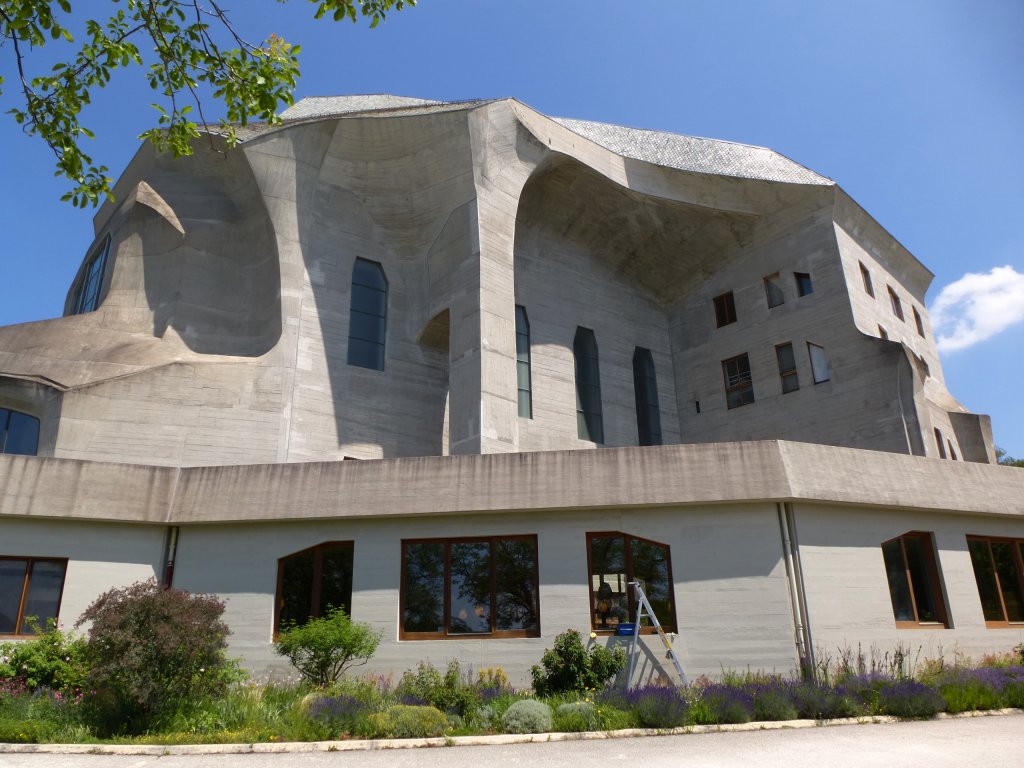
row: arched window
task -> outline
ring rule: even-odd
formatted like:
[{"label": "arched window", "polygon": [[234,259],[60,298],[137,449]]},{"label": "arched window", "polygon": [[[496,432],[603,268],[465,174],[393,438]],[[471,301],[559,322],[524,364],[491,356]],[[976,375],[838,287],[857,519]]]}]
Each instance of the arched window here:
[{"label": "arched window", "polygon": [[527,314],[524,307],[515,305],[516,332],[517,384],[518,388],[518,413],[519,417],[532,418],[532,401],[530,343],[530,329]]},{"label": "arched window", "polygon": [[575,361],[575,375],[576,385],[578,438],[599,443],[604,443],[598,351],[595,336],[591,329],[578,327],[575,335],[573,348]]},{"label": "arched window", "polygon": [[324,617],[331,608],[343,608],[348,615],[351,609],[353,558],[353,542],[329,542],[287,556],[278,560],[278,578],[276,594],[275,631],[306,623],[312,618]]},{"label": "arched window", "polygon": [[382,267],[378,262],[357,258],[353,266],[347,364],[377,370],[384,370],[386,322],[387,315],[388,283]]},{"label": "arched window", "polygon": [[633,368],[636,410],[639,440],[639,445],[662,445],[662,438],[656,376],[652,353],[648,349],[636,347],[633,358]]},{"label": "arched window", "polygon": [[36,455],[38,450],[39,420],[32,416],[15,411],[0,408],[0,453],[26,455]]}]

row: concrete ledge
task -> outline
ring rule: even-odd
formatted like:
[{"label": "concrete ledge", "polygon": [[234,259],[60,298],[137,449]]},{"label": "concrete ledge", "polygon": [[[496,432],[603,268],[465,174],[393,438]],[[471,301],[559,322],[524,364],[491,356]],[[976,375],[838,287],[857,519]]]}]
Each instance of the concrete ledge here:
[{"label": "concrete ledge", "polygon": [[[238,744],[184,745],[10,744],[0,743],[0,754],[75,754],[160,756],[230,754],[289,754],[296,753],[449,747],[463,746],[501,745],[566,741],[632,738],[648,736],[688,735],[872,724],[889,724],[899,722],[898,718],[887,716],[818,720],[806,720],[756,722],[741,724],[703,725],[664,729],[632,729],[568,733],[513,734],[415,739],[390,739]],[[991,716],[1024,715],[1024,709],[1004,709],[961,713],[954,715],[940,713],[936,719],[956,719]]]}]

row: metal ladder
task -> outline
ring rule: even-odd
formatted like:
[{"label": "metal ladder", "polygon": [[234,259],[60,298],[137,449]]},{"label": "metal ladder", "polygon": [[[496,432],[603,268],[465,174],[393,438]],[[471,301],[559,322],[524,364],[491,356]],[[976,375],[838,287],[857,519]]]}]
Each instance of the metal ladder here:
[{"label": "metal ladder", "polygon": [[627,681],[627,685],[632,681],[637,659],[638,642],[642,621],[645,616],[650,619],[667,651],[667,655],[671,660],[681,680],[683,685],[687,685],[688,681],[681,664],[674,650],[668,637],[657,618],[653,609],[644,591],[638,581],[632,581],[627,583],[634,588],[637,602],[637,611],[636,622],[634,626],[632,643]]}]

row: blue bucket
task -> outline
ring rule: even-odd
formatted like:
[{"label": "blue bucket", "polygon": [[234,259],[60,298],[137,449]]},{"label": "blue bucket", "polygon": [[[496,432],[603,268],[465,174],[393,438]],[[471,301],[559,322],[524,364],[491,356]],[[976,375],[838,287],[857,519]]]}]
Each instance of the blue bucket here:
[{"label": "blue bucket", "polygon": [[635,623],[621,623],[617,625],[616,632],[616,636],[631,636],[635,633],[636,625]]}]

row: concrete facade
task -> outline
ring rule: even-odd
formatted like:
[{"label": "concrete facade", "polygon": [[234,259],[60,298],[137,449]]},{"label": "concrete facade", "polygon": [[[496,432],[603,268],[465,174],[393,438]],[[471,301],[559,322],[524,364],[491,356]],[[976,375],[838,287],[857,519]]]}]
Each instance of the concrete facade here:
[{"label": "concrete facade", "polygon": [[[813,645],[919,642],[931,653],[953,646],[975,653],[1003,650],[1020,641],[1023,624],[994,629],[982,615],[965,536],[1024,539],[1024,476],[995,465],[989,419],[968,412],[947,392],[924,301],[931,274],[833,182],[767,149],[545,116],[512,99],[450,103],[372,96],[304,100],[285,113],[282,125],[240,129],[241,147],[229,153],[215,131],[197,143],[193,157],[174,161],[142,146],[96,217],[96,236],[69,291],[65,318],[0,328],[0,406],[40,420],[37,457],[0,456],[0,557],[68,558],[60,617],[67,622],[105,588],[164,572],[169,530],[177,532],[174,584],[226,597],[234,651],[254,670],[278,669],[272,648],[279,559],[327,541],[353,542],[352,613],[385,633],[376,668],[396,673],[420,660],[503,664],[520,681],[560,629],[590,630],[587,533],[617,531],[668,545],[682,661],[695,674],[738,665],[790,671],[813,656]],[[403,540],[536,535],[540,630],[537,637],[402,641],[400,609]],[[944,627],[909,630],[895,624],[880,544],[912,531],[930,534],[948,618]],[[387,285],[382,370],[349,364],[357,336],[353,276],[358,260],[378,265]],[[580,438],[576,329],[593,330],[598,352],[603,442]],[[662,445],[640,446],[633,353],[649,349],[654,366]],[[516,305],[528,313],[530,417],[518,415]],[[752,401],[729,409],[722,362],[744,354],[749,364]],[[106,250],[94,308],[78,313],[95,254]],[[776,348],[791,344],[798,388],[784,387]],[[734,321],[717,323],[715,298],[731,293]],[[660,672],[660,656],[651,651],[641,675]],[[812,370],[811,344],[828,365]],[[766,278],[780,290],[769,303]]]}]

